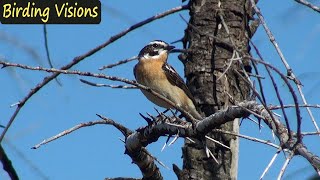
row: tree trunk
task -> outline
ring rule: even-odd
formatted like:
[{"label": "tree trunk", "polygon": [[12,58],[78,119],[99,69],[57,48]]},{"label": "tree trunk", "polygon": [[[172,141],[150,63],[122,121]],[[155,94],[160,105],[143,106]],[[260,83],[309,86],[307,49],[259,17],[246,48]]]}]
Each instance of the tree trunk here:
[{"label": "tree trunk", "polygon": [[[248,61],[243,60],[234,60],[230,66],[231,60],[236,50],[242,58],[249,53],[248,40],[247,36],[251,37],[248,26],[248,19],[252,16],[251,11],[251,7],[246,0],[229,0],[221,1],[221,5],[219,8],[219,0],[190,0],[190,19],[188,28],[186,29],[184,46],[190,50],[185,60],[185,73],[188,85],[195,98],[198,109],[203,115],[208,116],[234,103],[248,98],[249,93],[249,89],[243,80],[236,71],[242,74],[243,70],[252,71]],[[205,179],[237,179],[238,151],[239,144],[238,139],[232,136],[221,134],[212,133],[208,135],[230,147],[231,151],[219,145],[207,140],[192,142],[186,140],[183,149],[183,172],[179,179],[192,179],[196,180]],[[224,124],[221,129],[238,133],[239,131],[239,120],[237,119],[232,122]],[[204,148],[206,144],[220,164],[218,164],[210,157],[208,158]],[[230,36],[226,29],[223,25],[221,16],[222,16],[229,30]]]}]

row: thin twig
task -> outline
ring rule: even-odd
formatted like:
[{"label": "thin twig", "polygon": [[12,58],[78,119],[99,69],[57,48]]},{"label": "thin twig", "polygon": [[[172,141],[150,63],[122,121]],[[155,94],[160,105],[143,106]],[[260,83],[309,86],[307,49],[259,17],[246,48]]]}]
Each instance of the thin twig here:
[{"label": "thin twig", "polygon": [[[301,121],[300,108],[298,106],[298,99],[295,93],[293,88],[289,82],[288,81],[285,75],[284,75],[276,68],[268,63],[265,62],[260,60],[256,60],[252,58],[252,60],[253,60],[259,63],[264,64],[264,65],[269,67],[270,68],[278,74],[279,74],[282,79],[285,83],[289,89],[291,95],[292,95],[295,105],[296,114],[297,118],[297,129],[298,141],[296,142],[301,142]],[[287,121],[286,123],[288,123]],[[290,133],[289,134],[290,136]]]},{"label": "thin twig", "polygon": [[162,153],[165,148],[166,148],[168,141],[169,141],[171,136],[169,135],[167,138],[167,139],[164,144],[162,148],[161,147],[161,151]]},{"label": "thin twig", "polygon": [[[44,39],[45,48],[46,52],[47,60],[49,64],[50,68],[53,68],[53,66],[50,56],[49,48],[48,44],[47,29],[46,24],[43,25]],[[62,85],[58,78],[55,78],[56,81],[59,86],[63,86]]]},{"label": "thin twig", "polygon": [[165,122],[165,124],[169,124],[168,125],[180,128],[188,128],[183,125],[175,124],[173,123]]},{"label": "thin twig", "polygon": [[247,120],[248,118],[250,122],[251,121],[258,125],[259,127],[260,130],[262,126],[263,128],[264,126],[263,125],[252,118],[251,117],[247,117]]},{"label": "thin twig", "polygon": [[[275,80],[269,68],[265,64],[265,67],[270,78],[273,85],[274,89],[276,93],[277,98],[280,104],[282,113],[284,117],[285,122],[288,130],[288,132],[291,132],[291,130],[289,122],[285,109],[283,107],[283,102],[279,91]],[[291,134],[292,133],[288,133],[289,137],[290,140],[291,138]],[[301,117],[297,117],[298,119]],[[288,83],[287,85],[289,86]],[[297,109],[297,106],[296,107]]]},{"label": "thin twig", "polygon": [[304,0],[295,0],[296,2],[308,7],[317,12],[320,13],[320,8],[317,6],[316,6],[309,2]]},{"label": "thin twig", "polygon": [[135,86],[131,86],[121,85],[114,85],[95,83],[82,79],[80,79],[80,81],[86,84],[97,87],[106,87],[115,88],[130,89],[139,89]]},{"label": "thin twig", "polygon": [[[317,132],[320,132],[320,130],[314,117],[309,107],[306,107],[308,113],[311,118],[311,120],[315,127],[316,128]],[[299,85],[297,87],[300,95],[304,104],[306,105],[308,104],[304,95],[302,91],[302,87],[303,86]],[[319,135],[320,137],[320,134]]]},{"label": "thin twig", "polygon": [[179,137],[179,131],[178,131],[174,138],[168,145],[168,147],[175,143],[176,141]]},{"label": "thin twig", "polygon": [[109,68],[113,68],[113,67],[121,65],[132,61],[138,59],[138,56],[134,56],[132,57],[127,59],[121,60],[115,63],[107,65],[104,66],[99,68],[99,70],[103,70]]},{"label": "thin twig", "polygon": [[277,180],[281,180],[282,177],[291,159],[293,158],[294,154],[295,153],[289,153],[288,157],[287,157],[285,162],[282,167],[278,176]]},{"label": "thin twig", "polygon": [[186,139],[193,143],[194,143],[196,142],[189,137],[186,137]]},{"label": "thin twig", "polygon": [[272,165],[276,158],[279,154],[281,151],[282,150],[278,150],[272,158],[267,166],[260,177],[260,180],[262,180],[265,175],[268,171]]},{"label": "thin twig", "polygon": [[151,156],[150,152],[149,154],[150,156],[163,167],[169,170],[171,169],[167,166],[161,161],[157,158],[153,156]]},{"label": "thin twig", "polygon": [[208,147],[206,145],[206,152],[208,152],[208,153],[218,165],[220,164],[216,158]]},{"label": "thin twig", "polygon": [[157,158],[147,151],[148,150],[144,148],[140,149],[153,159],[157,162],[159,163],[157,164],[159,164],[165,168],[169,170],[171,169],[167,166],[161,161]]},{"label": "thin twig", "polygon": [[229,147],[218,141],[206,135],[205,138],[217,144],[221,145],[221,146],[226,148],[227,149],[231,150],[230,147]]},{"label": "thin twig", "polygon": [[[280,104],[282,112],[283,113],[286,124],[287,127],[289,132],[291,132],[291,130],[288,118],[286,114],[286,112],[283,106],[283,102],[281,96],[274,78],[268,66],[264,65],[271,80],[276,93],[277,98]],[[262,54],[260,52],[256,46],[251,42],[251,43],[260,59],[263,60]],[[289,88],[291,90],[293,89],[289,83],[285,78],[285,82]],[[291,133],[289,133],[289,138],[291,138]],[[293,94],[291,95],[294,97],[297,95]],[[299,119],[298,112],[297,114],[297,118]],[[294,93],[294,91],[290,91],[292,93]],[[297,104],[299,104],[295,102],[297,101],[294,102]],[[298,108],[297,105],[296,108]],[[254,61],[253,64],[255,63]],[[280,74],[282,75],[281,72]],[[298,121],[299,123],[299,120]]]},{"label": "thin twig", "polygon": [[213,129],[213,132],[217,132],[226,134],[235,136],[246,139],[252,141],[257,142],[268,145],[275,148],[279,149],[281,147],[277,145],[272,143],[269,141],[263,140],[256,138],[240,134],[234,133],[232,132],[219,129]]},{"label": "thin twig", "polygon": [[227,67],[228,68],[225,68],[224,72],[218,77],[216,81],[218,82],[227,72],[231,66],[234,60],[235,61],[243,59],[241,58],[235,58],[236,52],[234,49],[232,57],[230,58],[232,59],[227,59],[230,61]]},{"label": "thin twig", "polygon": [[69,134],[81,128],[91,126],[98,124],[108,124],[107,121],[103,120],[100,120],[96,121],[92,121],[79,124],[73,127],[58,134],[42,141],[42,142],[32,147],[32,149],[37,149],[41,146],[53,141],[61,137]]},{"label": "thin twig", "polygon": [[81,128],[86,127],[93,126],[99,124],[106,124],[114,126],[116,128],[126,137],[132,133],[132,131],[118,123],[117,123],[114,121],[101,115],[97,114],[97,116],[101,118],[103,120],[99,120],[87,122],[79,124],[56,135],[44,140],[40,143],[32,147],[32,149],[37,149],[41,146],[53,141],[61,137],[69,134]]},{"label": "thin twig", "polygon": [[[264,104],[267,104],[267,102],[265,97],[263,88],[261,79],[258,78],[258,81],[260,93]],[[255,63],[253,62],[251,63],[254,68],[256,74],[259,74],[259,71]],[[250,40],[249,41],[253,47],[256,47],[254,43]]]},{"label": "thin twig", "polygon": [[[247,73],[249,77],[254,77],[258,79],[265,79],[265,77],[257,74],[253,74],[245,71],[245,73]],[[244,73],[243,70],[238,70],[239,72]]]},{"label": "thin twig", "polygon": [[302,136],[313,135],[319,135],[320,133],[320,132],[302,132],[301,134]]},{"label": "thin twig", "polygon": [[[71,62],[62,67],[61,70],[65,70],[69,69],[83,60],[88,57],[94,54],[110,44],[121,38],[127,34],[128,33],[136,29],[157,19],[159,19],[171,14],[184,10],[188,9],[190,7],[187,5],[182,5],[169,10],[159,14],[153,16],[133,25],[125,30],[115,35],[110,38],[104,43],[96,47],[82,55],[74,58]],[[1,143],[5,135],[21,109],[28,100],[37,92],[44,86],[54,79],[61,74],[59,73],[58,72],[44,78],[43,81],[36,85],[20,102],[7,124],[0,137],[0,143]]]},{"label": "thin twig", "polygon": [[[320,105],[316,104],[312,105],[314,104],[304,104],[300,105],[300,104],[297,106],[301,107],[306,107],[304,108],[308,107],[315,108],[320,108]],[[272,110],[280,109],[282,107],[280,106],[272,105],[268,107]],[[283,105],[283,108],[295,108],[296,106],[297,105],[291,104],[287,105]]]},{"label": "thin twig", "polygon": [[[251,82],[252,81],[250,81],[242,76],[238,71],[235,71],[238,75],[240,77],[250,85],[249,87],[252,91],[253,93],[258,99],[261,103],[265,109],[269,114],[273,122],[275,122],[275,121],[274,117],[273,116],[273,112],[269,109],[268,108],[266,104],[264,102],[262,98],[255,88],[253,86]],[[246,110],[257,117],[261,119],[263,119],[265,118],[260,115],[246,108],[245,108]],[[279,124],[275,123],[276,127],[277,129]]]},{"label": "thin twig", "polygon": [[288,72],[287,73],[290,77],[292,70],[279,47],[278,43],[276,42],[275,38],[270,30],[267,25],[261,12],[257,6],[254,0],[250,0],[252,7],[255,11],[260,21],[260,22],[263,26],[269,38],[269,39],[276,49],[276,50],[279,55],[282,62],[286,68]]},{"label": "thin twig", "polygon": [[127,137],[134,132],[132,132],[132,131],[121,124],[118,123],[109,118],[106,117],[99,114],[95,114],[100,118],[104,120],[104,121],[118,129],[125,137]]}]

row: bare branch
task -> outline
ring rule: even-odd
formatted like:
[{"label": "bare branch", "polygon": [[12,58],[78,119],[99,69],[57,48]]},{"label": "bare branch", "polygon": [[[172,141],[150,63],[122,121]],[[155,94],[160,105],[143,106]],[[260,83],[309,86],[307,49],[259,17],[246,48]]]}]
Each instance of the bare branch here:
[{"label": "bare branch", "polygon": [[[239,106],[232,106],[225,110],[216,113],[198,122],[194,126],[189,122],[183,121],[175,117],[171,118],[164,116],[158,116],[157,119],[147,126],[138,130],[139,131],[133,133],[122,125],[118,124],[111,120],[100,115],[98,116],[103,119],[102,121],[95,121],[81,124],[74,127],[46,140],[32,148],[37,148],[47,143],[74,131],[83,127],[91,126],[97,124],[110,124],[114,126],[124,134],[127,138],[125,142],[127,151],[126,152],[140,168],[144,175],[144,177],[157,177],[161,176],[153,162],[154,158],[143,148],[153,142],[157,141],[159,137],[168,134],[176,134],[180,137],[184,137],[190,139],[189,137],[199,138],[198,137],[212,131],[212,129],[236,118],[244,117],[248,115],[244,107],[264,116],[265,122],[270,128],[274,130],[282,145],[289,150],[293,148],[295,153],[303,156],[312,164],[315,169],[319,169],[320,165],[320,158],[308,151],[304,145],[300,143],[297,145],[293,138],[289,141],[287,130],[275,116],[276,121],[272,121],[270,116],[263,106],[253,101],[249,102],[245,102],[239,103]],[[280,147],[269,142],[246,136],[229,132],[218,130],[216,128],[215,132],[224,133],[237,136],[257,142],[263,143],[279,149]],[[143,168],[148,163],[148,169]],[[176,123],[174,125],[168,124],[172,122]],[[275,123],[279,123],[276,129]]]},{"label": "bare branch", "polygon": [[[239,106],[231,106],[224,110],[219,111],[214,114],[207,117],[193,125],[189,122],[182,121],[178,118],[174,117],[163,117],[157,116],[158,119],[147,126],[138,130],[138,132],[133,133],[130,137],[130,143],[126,143],[126,147],[132,151],[130,152],[138,151],[134,148],[142,146],[146,146],[151,143],[157,141],[158,138],[166,134],[179,134],[179,137],[184,137],[188,139],[193,138],[199,138],[199,136],[204,135],[212,131],[215,127],[219,127],[219,126],[236,118],[244,117],[248,116],[248,112],[245,108],[250,110],[264,117],[263,119],[265,123],[269,126],[278,138],[282,147],[282,148],[269,142],[246,136],[232,133],[229,134],[245,138],[254,141],[262,143],[269,145],[278,149],[288,149],[289,152],[294,152],[295,155],[301,155],[306,158],[315,169],[320,169],[320,158],[308,151],[306,147],[301,143],[296,143],[299,141],[293,135],[291,140],[288,134],[294,132],[288,132],[288,129],[281,123],[279,119],[275,116],[271,119],[269,112],[262,106],[253,101],[248,102],[242,102],[237,105]],[[171,126],[171,122],[175,122],[175,124]],[[229,132],[221,132],[223,133],[227,133]]]},{"label": "bare branch", "polygon": [[[268,66],[264,65],[270,78],[273,85],[274,89],[276,93],[276,95],[281,107],[282,113],[284,116],[285,121],[289,132],[291,131],[291,130],[288,118],[287,117],[285,109],[283,107],[283,102],[279,92],[278,89],[276,82]],[[292,95],[294,98],[294,100],[296,96],[294,92],[295,91],[291,91],[293,89],[285,77],[285,80],[284,80],[289,87],[291,93],[293,93]],[[259,57],[263,60],[262,56],[256,46],[253,45],[254,48]],[[297,118],[300,119],[300,115],[299,117],[297,112]],[[289,133],[289,138],[291,138],[291,134]],[[296,106],[297,111],[299,111],[298,107]],[[299,103],[295,101],[295,104],[297,104]]]},{"label": "bare branch", "polygon": [[125,137],[127,137],[134,132],[131,131],[131,130],[122,125],[118,123],[117,123],[109,118],[103,116],[99,114],[95,114],[100,118],[103,119],[106,123],[111,125],[118,129]]},{"label": "bare branch", "polygon": [[[139,150],[137,151],[131,152],[127,150],[126,149],[126,154],[127,154],[132,158],[133,162],[137,164],[143,174],[144,178],[145,179],[162,179],[162,177],[159,170],[155,164],[154,165],[154,161],[155,159],[158,163],[167,168],[163,163],[156,158],[151,155],[143,146],[139,146]],[[54,136],[49,138],[38,144],[33,147],[32,148],[32,149],[36,149],[38,148],[42,145],[44,145],[57,139],[61,137],[71,133],[81,128],[86,127],[87,127],[99,124],[106,124],[111,125],[115,127],[128,139],[133,132],[124,126],[110,119],[103,116],[97,114],[102,120],[93,121],[79,124]],[[124,141],[127,145],[128,141],[128,140]]]},{"label": "bare branch", "polygon": [[205,138],[213,142],[222,146],[222,147],[226,147],[225,148],[230,150],[230,148],[222,143],[208,136],[205,136]]},{"label": "bare branch", "polygon": [[301,133],[303,136],[314,135],[319,135],[320,133],[320,132],[303,132]]},{"label": "bare branch", "polygon": [[11,179],[12,180],[19,180],[18,174],[17,174],[15,169],[14,166],[13,166],[11,161],[8,157],[5,151],[2,146],[1,144],[0,146],[0,160],[2,164],[3,168],[8,174]]},{"label": "bare branch", "polygon": [[83,123],[80,124],[73,127],[58,134],[42,141],[42,142],[32,147],[32,149],[37,149],[41,146],[51,142],[59,138],[69,134],[81,128],[91,126],[98,124],[109,124],[106,121],[102,120],[97,120],[99,121],[94,121]]},{"label": "bare branch", "polygon": [[[294,81],[297,86],[299,93],[302,99],[304,104],[308,104],[303,93],[302,89],[302,85],[300,81],[298,80],[293,72],[293,71],[287,62],[274,37],[272,33],[268,27],[261,13],[254,0],[250,0],[251,4],[260,20],[271,42],[274,46],[276,50],[279,55],[282,62],[287,70],[287,77],[292,80]],[[317,131],[320,132],[320,130],[311,111],[309,107],[306,107],[307,111]],[[298,127],[300,126],[299,124]]]},{"label": "bare branch", "polygon": [[[266,66],[267,66],[273,70],[280,75],[280,76],[284,81],[288,87],[291,94],[293,98],[295,105],[296,114],[297,118],[297,126],[298,142],[300,142],[302,137],[301,136],[301,119],[300,110],[298,106],[298,99],[295,93],[293,88],[289,82],[288,81],[285,75],[282,74],[278,69],[271,65],[263,61],[257,60],[253,60],[255,61],[265,65]],[[280,103],[282,107],[284,110],[282,101],[280,101]],[[286,119],[287,126],[289,124],[288,119]],[[289,133],[289,136],[291,139],[290,135]]]},{"label": "bare branch", "polygon": [[[235,71],[238,75],[240,77],[245,81],[248,83],[250,89],[251,89],[253,93],[258,99],[261,103],[264,108],[269,114],[270,118],[271,116],[272,121],[275,121],[273,114],[270,109],[269,110],[267,106],[264,102],[264,98],[263,100],[262,98],[255,88],[251,82],[251,81],[244,77],[237,71]],[[254,112],[251,110],[244,107],[242,108],[244,108],[249,112],[257,117],[261,119],[264,119],[264,117],[263,117],[255,112]],[[278,124],[276,122],[275,124],[276,128]],[[259,122],[260,124],[260,119]]]},{"label": "bare branch", "polygon": [[[269,38],[269,39],[274,46],[276,50],[279,55],[282,62],[287,70],[288,77],[292,75],[292,70],[279,47],[278,43],[276,42],[275,38],[270,30],[267,25],[261,12],[254,1],[255,0],[250,0],[252,7],[255,11],[257,15],[259,18],[260,22],[263,26]],[[296,78],[297,84],[302,84],[297,80]]]},{"label": "bare branch", "polygon": [[[53,68],[52,60],[51,60],[49,48],[48,43],[47,31],[47,27],[46,24],[43,25],[44,39],[45,48],[46,52],[47,60],[49,64],[50,68]],[[62,85],[58,78],[55,78],[55,79],[59,86],[63,86]]]},{"label": "bare branch", "polygon": [[[260,123],[255,120],[249,116],[250,117],[247,117],[248,120],[253,122],[259,126],[259,129],[263,128],[264,126]],[[242,122],[242,121],[241,120],[241,122]],[[240,123],[240,125],[241,125],[241,124]]]},{"label": "bare branch", "polygon": [[[262,102],[265,104],[267,104],[266,99],[265,97],[263,88],[262,83],[260,78],[258,78],[258,81],[260,93],[262,98]],[[254,68],[256,74],[259,74],[259,71],[255,63],[253,62],[251,63]],[[255,48],[255,46],[251,40],[249,41]]]},{"label": "bare branch", "polygon": [[95,83],[82,79],[80,79],[80,81],[86,84],[97,87],[107,87],[114,88],[129,89],[139,89],[135,86],[131,86],[121,85],[117,85],[101,84]]},{"label": "bare branch", "polygon": [[207,154],[208,159],[209,157],[213,157],[211,158],[218,164],[220,164],[217,159],[213,154],[211,150],[209,149],[207,145],[205,145],[205,150]]},{"label": "bare branch", "polygon": [[[304,108],[308,107],[315,108],[320,108],[320,105],[316,104],[305,104],[301,105],[297,105],[300,107],[306,107]],[[296,108],[296,105],[292,104],[288,104],[290,105],[284,105],[283,104],[283,108]],[[273,105],[268,107],[272,110],[274,110],[282,108],[281,106],[280,106]]]},{"label": "bare branch", "polygon": [[300,143],[296,145],[295,149],[295,153],[298,154],[299,154],[308,160],[318,174],[319,174],[320,170],[320,157],[316,155],[315,155],[308,150],[305,146],[304,144]]},{"label": "bare branch", "polygon": [[69,134],[81,128],[86,127],[93,126],[97,124],[107,124],[112,125],[115,127],[126,137],[130,134],[132,133],[132,131],[125,127],[108,118],[102,116],[97,114],[102,120],[92,121],[79,124],[73,127],[58,134],[42,141],[42,142],[32,147],[32,149],[37,149],[41,146],[46,144],[57,139],[61,137]]},{"label": "bare branch", "polygon": [[272,143],[269,141],[263,140],[256,138],[240,134],[237,134],[232,132],[226,131],[219,129],[214,129],[211,131],[216,132],[218,132],[230,135],[237,136],[241,138],[242,138],[252,141],[257,142],[268,145],[275,148],[279,149],[281,147],[277,145]]},{"label": "bare branch", "polygon": [[170,146],[175,143],[178,138],[179,138],[179,134],[177,133],[174,138],[168,145],[169,146]]},{"label": "bare branch", "polygon": [[320,13],[320,8],[317,6],[316,6],[309,2],[304,0],[295,0],[296,2],[308,7],[317,12]]},{"label": "bare branch", "polygon": [[272,165],[276,158],[279,154],[281,151],[282,150],[278,150],[272,158],[267,166],[260,177],[260,180],[262,180],[265,175],[268,171]]},{"label": "bare branch", "polygon": [[142,141],[140,141],[139,136],[140,133],[135,132],[127,137],[125,147],[126,145],[126,149],[125,154],[127,154],[131,157],[133,161],[140,169],[143,175],[144,179],[150,179],[161,180],[163,179],[158,168],[154,163],[153,158],[149,156],[144,147],[142,143]]},{"label": "bare branch", "polygon": [[294,154],[293,153],[289,153],[289,155],[286,159],[285,163],[284,163],[282,168],[281,169],[279,174],[277,180],[281,180],[282,177],[291,159],[293,158]]},{"label": "bare branch", "polygon": [[108,68],[112,68],[116,66],[124,64],[132,61],[138,59],[138,57],[137,56],[133,56],[133,57],[123,60],[121,60],[115,63],[107,65],[104,66],[99,68],[99,70],[103,70]]}]

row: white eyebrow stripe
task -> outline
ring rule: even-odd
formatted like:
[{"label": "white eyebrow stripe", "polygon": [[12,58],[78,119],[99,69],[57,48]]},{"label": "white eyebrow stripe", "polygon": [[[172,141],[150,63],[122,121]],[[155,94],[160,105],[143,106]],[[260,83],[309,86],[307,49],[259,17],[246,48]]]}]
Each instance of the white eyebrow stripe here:
[{"label": "white eyebrow stripe", "polygon": [[155,44],[159,44],[165,47],[168,46],[165,42],[157,41],[153,41],[148,44],[150,45]]}]

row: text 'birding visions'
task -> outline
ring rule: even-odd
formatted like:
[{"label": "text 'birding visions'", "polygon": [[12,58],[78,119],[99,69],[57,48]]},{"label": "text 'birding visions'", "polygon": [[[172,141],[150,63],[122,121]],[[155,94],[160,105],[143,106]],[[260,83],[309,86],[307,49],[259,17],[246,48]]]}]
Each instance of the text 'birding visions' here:
[{"label": "text 'birding visions'", "polygon": [[99,0],[0,0],[0,22],[3,24],[99,24],[101,21],[101,4]]}]

